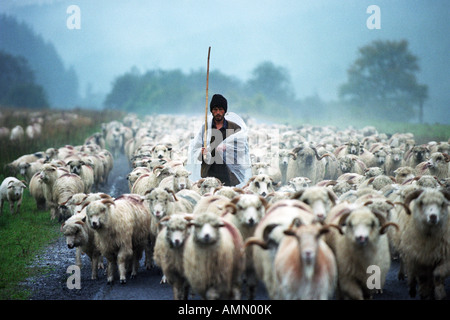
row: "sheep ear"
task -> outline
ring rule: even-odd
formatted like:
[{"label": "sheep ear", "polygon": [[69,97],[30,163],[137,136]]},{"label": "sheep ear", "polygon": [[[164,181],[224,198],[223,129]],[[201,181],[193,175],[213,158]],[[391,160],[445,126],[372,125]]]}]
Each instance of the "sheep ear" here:
[{"label": "sheep ear", "polygon": [[322,236],[328,233],[329,231],[330,233],[330,229],[329,226],[323,226],[319,231],[317,235],[316,236],[317,239]]}]

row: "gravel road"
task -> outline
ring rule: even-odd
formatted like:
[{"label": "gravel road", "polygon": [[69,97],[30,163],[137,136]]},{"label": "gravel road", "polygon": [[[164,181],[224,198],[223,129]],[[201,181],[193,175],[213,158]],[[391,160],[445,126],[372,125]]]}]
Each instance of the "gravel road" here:
[{"label": "gravel road", "polygon": [[[125,285],[121,285],[117,280],[114,285],[107,285],[105,272],[100,269],[99,280],[90,280],[90,262],[87,256],[83,254],[83,267],[81,271],[81,288],[68,289],[67,282],[72,273],[67,273],[67,269],[75,263],[75,249],[68,249],[62,234],[56,241],[48,246],[43,253],[37,255],[31,267],[45,267],[49,272],[28,279],[22,284],[32,290],[31,300],[172,300],[172,291],[169,285],[160,283],[162,275],[159,269],[146,270],[141,262],[141,267],[135,279],[129,279]],[[375,300],[412,300],[409,296],[406,281],[397,280],[398,263],[394,260],[388,275],[383,293],[375,296]],[[126,177],[130,170],[126,157],[122,156],[115,160],[114,168],[110,175],[108,190],[101,190],[115,196],[129,192]],[[256,300],[264,300],[269,299],[262,285],[257,289]],[[450,297],[450,279],[447,279],[446,285],[447,297]],[[191,298],[199,300],[198,295]]]}]

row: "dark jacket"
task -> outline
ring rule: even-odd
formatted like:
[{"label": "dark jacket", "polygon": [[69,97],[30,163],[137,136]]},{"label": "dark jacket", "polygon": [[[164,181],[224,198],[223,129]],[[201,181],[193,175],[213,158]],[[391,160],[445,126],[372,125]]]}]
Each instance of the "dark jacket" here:
[{"label": "dark jacket", "polygon": [[[202,156],[201,173],[201,178],[210,177],[215,177],[222,181],[223,184],[229,186],[234,186],[240,183],[236,177],[228,168],[226,164],[220,164],[216,163],[208,164],[204,161]],[[215,155],[215,149],[214,147],[234,133],[240,131],[241,127],[235,123],[231,121],[225,119],[224,125],[220,130],[222,134],[222,141],[214,141],[214,136],[212,133],[210,144],[213,148],[211,152],[211,156],[214,157]],[[214,119],[212,126],[212,130],[218,130],[215,128]],[[204,126],[203,124],[202,132],[202,136],[204,136]]]}]

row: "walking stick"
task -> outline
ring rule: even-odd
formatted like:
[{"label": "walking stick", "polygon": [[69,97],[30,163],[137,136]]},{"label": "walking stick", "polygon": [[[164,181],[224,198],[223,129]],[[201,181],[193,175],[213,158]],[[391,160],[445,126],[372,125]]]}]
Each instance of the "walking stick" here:
[{"label": "walking stick", "polygon": [[[209,68],[210,54],[211,48],[210,46],[208,50],[207,67],[206,88],[206,93],[205,112],[205,124],[204,143],[204,147],[206,151],[207,139],[207,121],[208,103],[208,93],[209,75]],[[206,158],[206,154],[204,154],[203,156],[205,160]]]}]

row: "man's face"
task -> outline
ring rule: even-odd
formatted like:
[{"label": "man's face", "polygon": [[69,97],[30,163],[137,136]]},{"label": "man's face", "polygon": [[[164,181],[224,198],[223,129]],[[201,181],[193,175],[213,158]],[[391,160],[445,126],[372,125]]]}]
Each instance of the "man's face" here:
[{"label": "man's face", "polygon": [[221,122],[224,118],[225,111],[224,108],[220,107],[213,107],[212,110],[212,114],[214,118],[214,121],[219,122]]}]

